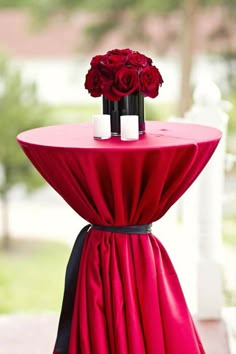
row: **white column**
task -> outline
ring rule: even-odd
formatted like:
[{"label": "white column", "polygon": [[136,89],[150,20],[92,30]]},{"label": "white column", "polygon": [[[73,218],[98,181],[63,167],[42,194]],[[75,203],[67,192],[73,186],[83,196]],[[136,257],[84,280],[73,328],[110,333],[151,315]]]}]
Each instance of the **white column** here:
[{"label": "white column", "polygon": [[[185,201],[185,209],[187,212],[184,217],[186,222],[193,231],[192,232],[196,234],[198,255],[197,268],[197,314],[200,319],[217,319],[221,317],[222,301],[222,271],[221,267],[222,251],[222,209],[224,178],[225,141],[228,117],[223,108],[220,91],[214,83],[210,82],[197,87],[194,93],[194,104],[192,108],[186,115],[187,120],[194,123],[211,126],[220,129],[223,133],[222,139],[213,156],[197,180],[194,184],[194,191],[189,199]],[[193,210],[194,206],[197,209]]]}]

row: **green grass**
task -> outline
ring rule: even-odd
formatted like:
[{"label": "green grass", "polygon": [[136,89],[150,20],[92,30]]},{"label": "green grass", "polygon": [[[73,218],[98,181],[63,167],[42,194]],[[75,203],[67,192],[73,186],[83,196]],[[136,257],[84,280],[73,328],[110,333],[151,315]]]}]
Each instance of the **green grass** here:
[{"label": "green grass", "polygon": [[[53,125],[54,124],[63,124],[69,123],[91,121],[92,114],[97,114],[101,113],[102,108],[101,101],[97,101],[93,104],[63,105],[55,105],[50,108],[50,115],[49,117]],[[145,116],[146,120],[167,120],[170,116],[174,114],[175,108],[175,103],[157,103],[153,104],[149,102],[145,105]]]},{"label": "green grass", "polygon": [[235,248],[236,251],[236,216],[234,219],[233,217],[231,218],[224,219],[223,226],[223,241],[228,245]]},{"label": "green grass", "polygon": [[64,285],[64,278],[66,265],[70,252],[69,248],[62,244],[44,241],[16,241],[13,245],[12,249],[8,252],[0,251],[0,313],[27,312],[60,311]]},{"label": "green grass", "polygon": [[52,124],[65,124],[69,123],[80,122],[91,121],[91,118],[93,114],[100,114],[101,112],[101,104],[97,103],[93,103],[95,104],[89,104],[67,105],[56,105],[51,107],[50,111],[50,115],[49,117],[52,122]]},{"label": "green grass", "polygon": [[163,121],[167,120],[172,116],[176,114],[175,111],[176,107],[174,102],[166,103],[157,103],[153,104],[149,102],[150,103],[145,104],[145,119],[148,120],[159,121]]},{"label": "green grass", "polygon": [[230,134],[235,135],[236,133],[236,93],[233,93],[226,99],[231,102],[232,106],[232,108],[230,112],[229,113],[229,123],[228,127]]},{"label": "green grass", "polygon": [[[8,252],[4,252],[0,249],[0,313],[28,312],[35,313],[53,311],[60,312],[64,286],[65,271],[70,252],[69,246],[59,243],[46,241],[18,240],[13,242],[12,249]],[[235,233],[236,227],[236,221],[232,218],[224,220],[223,229],[224,236],[223,237],[224,243],[234,248],[236,253],[236,237]],[[233,296],[229,290],[225,297]]]}]

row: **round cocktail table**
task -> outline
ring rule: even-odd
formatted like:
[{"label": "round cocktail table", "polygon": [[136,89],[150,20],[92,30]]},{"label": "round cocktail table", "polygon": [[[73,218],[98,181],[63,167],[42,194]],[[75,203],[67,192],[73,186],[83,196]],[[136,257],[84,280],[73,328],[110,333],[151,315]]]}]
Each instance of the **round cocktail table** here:
[{"label": "round cocktail table", "polygon": [[190,186],[205,166],[216,148],[222,133],[216,129],[199,125],[176,123],[146,122],[146,134],[142,135],[138,141],[124,142],[117,137],[102,141],[93,139],[91,124],[73,124],[43,127],[20,133],[17,138],[24,152],[42,176],[64,199],[77,213],[90,223],[78,236],[67,267],[65,291],[57,339],[54,352],[58,354],[195,354],[204,352],[185,301],[176,273],[164,248],[160,242],[150,231],[150,224],[162,217]]}]

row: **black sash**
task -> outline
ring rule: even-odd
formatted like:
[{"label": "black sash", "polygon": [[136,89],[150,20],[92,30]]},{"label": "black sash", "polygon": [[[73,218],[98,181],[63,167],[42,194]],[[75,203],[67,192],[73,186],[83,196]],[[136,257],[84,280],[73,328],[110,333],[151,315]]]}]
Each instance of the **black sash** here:
[{"label": "black sash", "polygon": [[91,225],[89,224],[82,229],[77,237],[74,245],[66,268],[65,285],[62,306],[59,323],[55,347],[56,352],[59,354],[68,354],[69,348],[70,335],[73,312],[77,281],[82,250],[85,238],[90,228],[103,231],[119,233],[128,234],[144,234],[151,233],[151,224],[144,225],[122,226],[109,226]]}]

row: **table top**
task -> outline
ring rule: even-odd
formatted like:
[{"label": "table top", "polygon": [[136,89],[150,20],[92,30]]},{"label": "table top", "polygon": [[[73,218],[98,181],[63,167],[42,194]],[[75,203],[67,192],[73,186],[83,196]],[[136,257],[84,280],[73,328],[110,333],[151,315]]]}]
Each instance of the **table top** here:
[{"label": "table top", "polygon": [[38,128],[30,130],[20,133],[17,137],[17,139],[21,145],[29,145],[50,147],[57,148],[79,149],[118,150],[122,149],[127,150],[135,150],[145,148],[146,149],[161,148],[187,145],[195,143],[197,144],[202,142],[219,140],[221,136],[221,132],[215,128],[195,124],[183,123],[161,122],[146,122],[146,134],[141,135],[138,141],[121,141],[119,137],[113,137],[107,140],[97,140],[93,138],[92,124],[84,123],[57,125]]},{"label": "table top", "polygon": [[76,212],[91,223],[99,225],[133,225],[150,223],[160,218],[194,181],[205,166],[215,150],[222,133],[217,129],[204,126],[180,123],[146,122],[146,133],[137,141],[127,142],[121,141],[119,137],[113,137],[108,140],[98,141],[93,138],[92,124],[69,124],[39,128],[27,131],[18,135],[18,141],[26,155],[35,167],[44,178],[63,198]]}]

